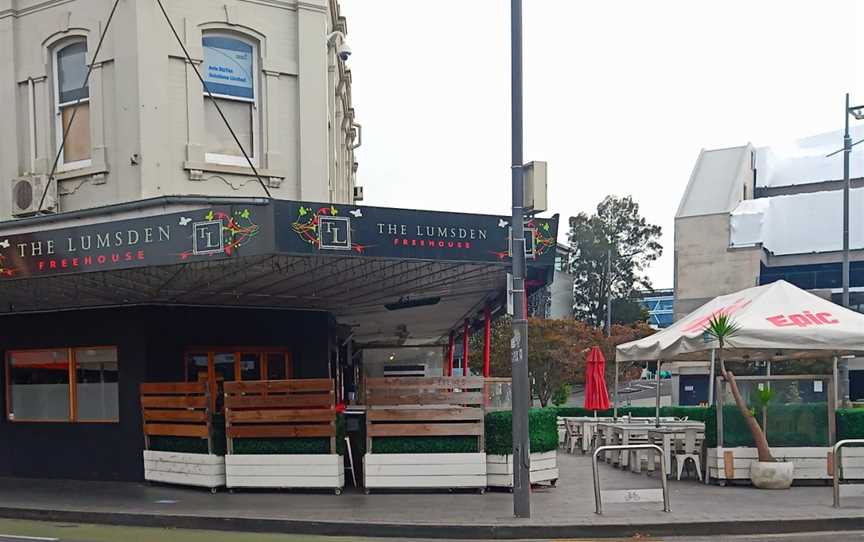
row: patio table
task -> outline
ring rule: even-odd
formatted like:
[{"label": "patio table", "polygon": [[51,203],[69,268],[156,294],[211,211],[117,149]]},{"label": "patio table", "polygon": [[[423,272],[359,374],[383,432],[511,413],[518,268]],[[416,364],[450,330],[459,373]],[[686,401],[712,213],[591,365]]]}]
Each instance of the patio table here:
[{"label": "patio table", "polygon": [[[622,423],[611,422],[598,424],[597,429],[603,441],[603,445],[627,445],[636,440],[643,441],[647,441],[647,432],[652,426],[645,422],[638,422]],[[617,464],[623,468],[627,468],[629,461],[629,454],[624,451],[618,451],[608,452],[604,458],[608,463]]]}]

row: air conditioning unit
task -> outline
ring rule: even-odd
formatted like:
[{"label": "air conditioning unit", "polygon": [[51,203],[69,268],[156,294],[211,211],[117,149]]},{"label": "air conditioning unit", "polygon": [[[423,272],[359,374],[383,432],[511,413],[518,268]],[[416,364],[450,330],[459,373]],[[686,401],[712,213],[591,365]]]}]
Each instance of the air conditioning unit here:
[{"label": "air conditioning unit", "polygon": [[353,189],[353,198],[355,202],[358,202],[363,201],[364,197],[364,190],[363,186],[355,186]]},{"label": "air conditioning unit", "polygon": [[[32,175],[13,179],[11,185],[11,195],[12,215],[16,217],[32,216],[39,212],[48,213],[57,212],[57,190],[56,183],[48,183],[47,175]],[[46,193],[40,210],[40,201],[42,201],[43,193]],[[48,185],[48,192],[44,191]]]},{"label": "air conditioning unit", "polygon": [[384,368],[384,377],[427,377],[427,364],[407,364],[405,365],[389,365]]}]

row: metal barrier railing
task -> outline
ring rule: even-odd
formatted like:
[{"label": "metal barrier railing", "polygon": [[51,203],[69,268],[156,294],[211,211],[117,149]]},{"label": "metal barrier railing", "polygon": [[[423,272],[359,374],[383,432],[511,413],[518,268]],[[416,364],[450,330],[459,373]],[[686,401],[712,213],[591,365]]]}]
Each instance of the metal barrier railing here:
[{"label": "metal barrier railing", "polygon": [[841,491],[840,490],[842,474],[842,464],[841,449],[845,446],[852,444],[860,444],[864,445],[864,439],[846,439],[836,443],[833,448],[833,506],[836,508],[840,508]]},{"label": "metal barrier railing", "polygon": [[595,512],[599,515],[603,514],[602,499],[603,492],[600,487],[600,479],[598,467],[598,455],[607,451],[622,450],[653,450],[660,456],[661,482],[662,498],[657,498],[657,489],[641,489],[607,490],[605,493],[613,498],[616,503],[625,503],[662,502],[664,506],[664,512],[671,512],[667,481],[667,472],[663,449],[657,445],[649,444],[635,444],[631,445],[618,445],[600,446],[594,452],[592,458],[592,466],[594,483],[595,505]]}]

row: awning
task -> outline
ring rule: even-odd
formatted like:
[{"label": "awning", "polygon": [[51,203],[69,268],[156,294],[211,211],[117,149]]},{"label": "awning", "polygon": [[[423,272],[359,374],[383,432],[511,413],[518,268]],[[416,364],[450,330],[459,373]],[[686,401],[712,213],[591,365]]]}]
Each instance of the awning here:
[{"label": "awning", "polygon": [[648,337],[617,346],[616,362],[643,361],[707,360],[710,350],[718,347],[717,342],[704,331],[713,315],[726,314],[741,330],[728,339],[724,356],[728,359],[744,359],[763,360],[826,357],[831,355],[864,352],[864,315],[844,308],[801,289],[785,281],[778,281],[771,284],[752,288],[716,298],[668,328]]},{"label": "awning", "polygon": [[[503,303],[509,260],[509,223],[506,217],[283,201],[238,200],[194,207],[182,198],[171,198],[182,210],[142,201],[138,216],[130,215],[130,204],[124,204],[122,216],[112,207],[63,220],[58,214],[47,227],[39,219],[0,223],[0,315],[134,305],[194,305],[330,311],[340,324],[350,326],[360,344],[443,344],[447,333],[491,303]],[[554,252],[558,218],[536,219],[529,224],[533,238],[529,274],[535,287],[543,285],[554,264]]]}]

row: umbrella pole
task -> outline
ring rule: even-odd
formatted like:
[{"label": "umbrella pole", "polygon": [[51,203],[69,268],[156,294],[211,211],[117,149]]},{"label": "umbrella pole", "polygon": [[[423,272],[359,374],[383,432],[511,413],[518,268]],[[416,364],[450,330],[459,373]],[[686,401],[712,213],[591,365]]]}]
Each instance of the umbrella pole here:
[{"label": "umbrella pole", "polygon": [[656,415],[655,426],[658,427],[660,426],[660,414],[661,392],[661,376],[660,378],[661,361],[658,359],[657,364],[655,379],[656,377]]},{"label": "umbrella pole", "polygon": [[618,399],[619,377],[618,373],[619,371],[619,366],[617,358],[615,364],[614,384],[613,399],[613,420],[617,421],[618,417]]}]

